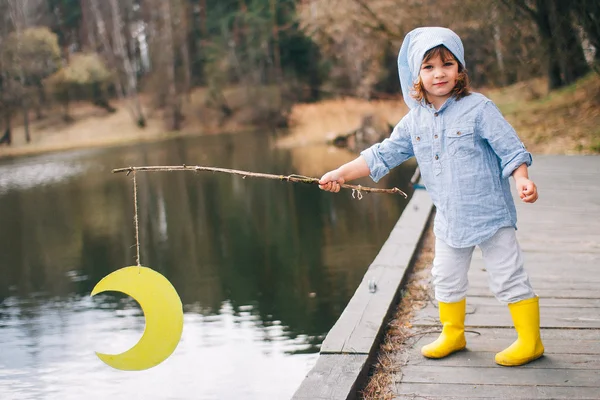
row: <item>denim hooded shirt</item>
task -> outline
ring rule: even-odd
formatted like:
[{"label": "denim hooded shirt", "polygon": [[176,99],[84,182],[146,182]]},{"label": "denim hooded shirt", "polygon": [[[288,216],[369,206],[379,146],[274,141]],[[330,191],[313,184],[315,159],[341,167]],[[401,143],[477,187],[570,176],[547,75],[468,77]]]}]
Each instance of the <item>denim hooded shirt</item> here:
[{"label": "denim hooded shirt", "polygon": [[512,127],[504,118],[493,102],[481,94],[473,93],[459,100],[451,96],[437,111],[433,106],[417,102],[409,96],[409,92],[418,75],[423,57],[426,51],[441,44],[448,48],[464,66],[464,52],[460,38],[450,30],[445,28],[418,28],[407,35],[399,54],[398,64],[404,99],[410,109],[409,113],[397,124],[389,138],[361,152],[369,167],[371,177],[376,183],[393,168],[414,156],[420,168],[422,180],[436,208],[434,230],[435,236],[453,248],[462,248],[477,245],[490,238],[502,227],[516,226],[517,219],[515,206],[510,190],[509,176],[523,163],[531,166],[532,158]]}]

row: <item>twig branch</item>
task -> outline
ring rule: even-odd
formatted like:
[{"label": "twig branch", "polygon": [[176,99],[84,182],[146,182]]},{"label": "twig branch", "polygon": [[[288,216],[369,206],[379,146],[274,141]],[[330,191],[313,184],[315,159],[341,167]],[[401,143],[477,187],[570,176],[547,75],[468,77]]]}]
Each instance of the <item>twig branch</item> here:
[{"label": "twig branch", "polygon": [[[133,172],[138,172],[142,171],[146,172],[175,171],[188,171],[195,172],[202,171],[219,172],[242,176],[244,178],[249,177],[270,179],[284,181],[318,185],[319,179],[297,175],[276,175],[221,168],[197,166],[191,166],[184,165],[180,166],[154,166],[130,167],[115,169],[111,172],[116,173],[121,173],[125,172],[128,175]],[[406,198],[407,194],[395,187],[387,189],[366,187],[359,185],[342,184],[341,188],[350,189],[357,192],[360,199],[362,193],[378,193],[399,194]]]}]

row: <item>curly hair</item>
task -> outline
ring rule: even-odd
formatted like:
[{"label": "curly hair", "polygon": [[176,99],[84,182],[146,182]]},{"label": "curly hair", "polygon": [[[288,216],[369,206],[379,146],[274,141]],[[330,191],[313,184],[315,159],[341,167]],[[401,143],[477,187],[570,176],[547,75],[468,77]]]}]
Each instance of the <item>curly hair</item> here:
[{"label": "curly hair", "polygon": [[[443,62],[450,60],[456,61],[458,65],[458,75],[456,84],[452,90],[451,95],[455,97],[457,101],[470,94],[470,82],[466,68],[458,61],[451,51],[441,44],[427,51],[423,58],[423,62],[426,62],[435,57],[439,56]],[[419,76],[418,80],[414,85],[411,92],[412,97],[419,102],[424,100],[428,105],[430,103],[427,98],[425,89]]]}]

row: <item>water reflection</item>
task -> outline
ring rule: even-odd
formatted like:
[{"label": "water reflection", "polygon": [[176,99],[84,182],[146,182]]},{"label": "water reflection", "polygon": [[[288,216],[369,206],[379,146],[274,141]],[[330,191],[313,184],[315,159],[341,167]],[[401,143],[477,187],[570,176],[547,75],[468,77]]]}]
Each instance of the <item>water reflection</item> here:
[{"label": "water reflection", "polygon": [[[154,369],[136,374],[113,371],[96,359],[92,351],[121,352],[137,342],[145,324],[136,302],[116,294],[87,297],[95,283],[114,270],[135,263],[132,178],[109,173],[112,168],[130,165],[205,165],[281,174],[328,170],[339,162],[328,157],[304,159],[304,154],[323,153],[323,149],[295,152],[271,150],[268,141],[256,134],[192,139],[98,151],[21,159],[0,165],[0,399],[132,399],[288,399],[314,362],[321,340],[338,317],[360,281],[365,270],[389,234],[406,201],[392,195],[368,195],[359,203],[348,194],[332,195],[305,185],[247,179],[214,173],[138,173],[141,263],[166,275],[180,294],[185,309],[185,325],[181,344],[170,359]],[[405,188],[412,171],[409,165],[381,185]]]}]

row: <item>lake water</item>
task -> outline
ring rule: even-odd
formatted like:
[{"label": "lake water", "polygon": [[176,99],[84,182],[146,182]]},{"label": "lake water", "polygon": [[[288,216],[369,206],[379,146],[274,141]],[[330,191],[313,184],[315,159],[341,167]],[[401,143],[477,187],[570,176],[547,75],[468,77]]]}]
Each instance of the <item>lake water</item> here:
[{"label": "lake water", "polygon": [[[318,147],[295,150],[274,150],[265,135],[247,134],[203,137],[116,148],[70,152],[0,161],[0,400],[50,400],[289,399],[316,360],[320,343],[341,313],[408,202],[397,195],[367,194],[358,202],[346,191],[332,195],[313,186],[203,172],[138,173],[141,264],[163,273],[177,289],[185,308],[182,340],[171,357],[153,369],[139,372],[124,372],[111,369],[97,358],[94,352],[117,353],[127,350],[139,340],[144,328],[144,315],[134,300],[114,292],[88,297],[97,281],[116,269],[135,264],[135,241],[132,179],[124,174],[111,174],[112,168],[147,165],[204,165],[280,174],[324,172],[353,155]],[[414,165],[399,168],[377,186],[407,189]],[[369,179],[358,183],[374,186]]]}]

